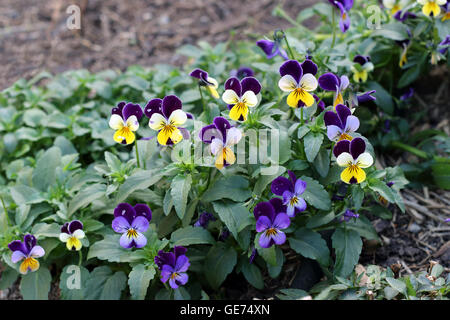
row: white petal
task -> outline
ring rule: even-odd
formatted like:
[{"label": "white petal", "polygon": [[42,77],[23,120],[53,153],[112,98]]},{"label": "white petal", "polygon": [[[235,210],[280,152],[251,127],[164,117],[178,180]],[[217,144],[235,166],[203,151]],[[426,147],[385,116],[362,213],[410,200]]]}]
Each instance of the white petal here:
[{"label": "white petal", "polygon": [[303,76],[300,81],[300,87],[301,87],[306,91],[313,91],[317,88],[318,84],[318,82],[314,75],[313,75],[309,73],[304,75]]},{"label": "white petal", "polygon": [[223,93],[222,98],[223,101],[228,104],[235,104],[239,102],[239,98],[235,91],[228,89]]},{"label": "white petal", "polygon": [[127,119],[126,124],[131,131],[137,131],[139,127],[139,123],[136,116],[132,115]]},{"label": "white petal", "polygon": [[79,229],[77,230],[72,234],[75,238],[80,239],[84,238],[85,236],[85,234],[83,230]]},{"label": "white petal", "polygon": [[350,83],[349,79],[346,75],[342,75],[340,79],[341,81],[340,87],[340,91],[344,91],[349,85]]},{"label": "white petal", "polygon": [[209,77],[207,79],[208,82],[212,83],[214,88],[217,89],[218,87],[218,83],[216,79]]},{"label": "white petal", "polygon": [[358,156],[358,157],[355,161],[360,168],[365,168],[370,167],[373,163],[373,159],[371,155],[369,153],[365,152]]},{"label": "white petal", "polygon": [[417,0],[418,3],[424,5],[429,1],[427,0]]},{"label": "white petal", "polygon": [[121,116],[116,114],[112,114],[109,123],[110,128],[114,129],[115,130],[120,130],[124,126],[124,122]]},{"label": "white petal", "polygon": [[211,148],[211,152],[214,156],[215,155],[224,148],[223,143],[221,139],[216,138],[212,140],[210,148]]},{"label": "white petal", "polygon": [[298,85],[298,84],[294,78],[290,75],[285,75],[279,80],[278,85],[281,90],[285,92],[290,92],[296,89]]},{"label": "white petal", "polygon": [[438,0],[435,2],[439,5],[445,5],[447,2],[447,0]]},{"label": "white petal", "polygon": [[186,113],[182,110],[180,109],[176,109],[178,110],[173,111],[168,120],[169,123],[175,126],[179,126],[183,124],[187,121],[187,117]]},{"label": "white petal", "polygon": [[66,233],[60,233],[59,237],[60,241],[65,242],[63,243],[67,242],[70,237],[70,235]]},{"label": "white petal", "polygon": [[159,113],[154,113],[151,117],[149,123],[149,127],[154,130],[159,130],[163,128],[166,124],[166,119]]},{"label": "white petal", "polygon": [[387,8],[388,9],[392,9],[394,7],[396,0],[383,0],[383,6]]},{"label": "white petal", "polygon": [[350,153],[344,152],[339,155],[336,160],[337,164],[342,167],[347,167],[352,164],[353,164],[353,158]]},{"label": "white petal", "polygon": [[231,146],[236,144],[241,140],[242,136],[242,131],[235,127],[231,127],[227,132],[227,137],[226,146]]},{"label": "white petal", "polygon": [[374,66],[372,62],[368,62],[364,64],[363,69],[364,69],[369,72],[373,70],[374,68]]},{"label": "white petal", "polygon": [[253,107],[257,105],[258,102],[257,97],[254,93],[255,92],[248,90],[250,91],[246,91],[242,97],[242,101],[249,107]]}]

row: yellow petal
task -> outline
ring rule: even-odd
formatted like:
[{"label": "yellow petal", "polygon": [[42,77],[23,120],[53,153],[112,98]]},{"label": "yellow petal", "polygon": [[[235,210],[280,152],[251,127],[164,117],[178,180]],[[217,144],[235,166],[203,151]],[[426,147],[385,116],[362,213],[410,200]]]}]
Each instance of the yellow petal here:
[{"label": "yellow petal", "polygon": [[343,170],[341,174],[341,180],[346,183],[349,184],[353,177],[353,181],[356,180],[356,183],[360,183],[364,181],[366,177],[365,171],[358,167],[359,166],[352,165]]},{"label": "yellow petal", "polygon": [[115,142],[122,143],[125,139],[126,143],[126,144],[130,144],[134,142],[135,140],[135,136],[133,132],[127,127],[123,127],[122,129],[116,131],[113,138]]},{"label": "yellow petal", "polygon": [[234,105],[230,111],[229,115],[232,120],[237,121],[245,121],[247,120],[248,112],[248,107],[243,103],[238,103]]},{"label": "yellow petal", "polygon": [[70,237],[66,244],[68,250],[74,250],[78,251],[82,248],[82,244],[80,240],[74,237]]},{"label": "yellow petal", "polygon": [[435,17],[439,15],[441,11],[440,7],[434,2],[428,2],[423,6],[422,11],[425,15],[430,16],[432,12],[433,13],[433,17]]},{"label": "yellow petal", "polygon": [[207,86],[207,88],[211,95],[212,96],[216,99],[218,99],[220,96],[216,89],[216,88],[213,87],[215,86]]},{"label": "yellow petal", "polygon": [[344,104],[344,102],[342,94],[340,92],[336,95],[335,100],[333,105],[334,107],[337,106],[339,104]]},{"label": "yellow petal", "polygon": [[363,70],[359,72],[357,71],[355,72],[353,77],[354,81],[358,83],[363,82],[363,83],[367,81],[368,75],[367,71],[365,70]]},{"label": "yellow petal", "polygon": [[219,152],[219,153],[216,158],[215,165],[217,169],[221,170],[224,166],[226,164],[231,165],[235,163],[236,159],[236,158],[233,152],[230,148],[226,147],[222,149],[222,152]]},{"label": "yellow petal", "polygon": [[301,101],[305,104],[306,108],[314,104],[315,100],[313,96],[311,94],[300,88],[298,88],[290,93],[287,99],[287,104],[292,107],[297,108],[298,106],[298,102]]},{"label": "yellow petal", "polygon": [[29,257],[28,256],[21,264],[19,270],[21,274],[27,274],[29,268],[32,272],[33,272],[39,269],[39,263],[36,259]]},{"label": "yellow petal", "polygon": [[181,132],[178,128],[175,128],[175,129],[172,133],[171,137],[170,137],[173,143],[176,144],[182,140],[183,138],[183,136]]}]

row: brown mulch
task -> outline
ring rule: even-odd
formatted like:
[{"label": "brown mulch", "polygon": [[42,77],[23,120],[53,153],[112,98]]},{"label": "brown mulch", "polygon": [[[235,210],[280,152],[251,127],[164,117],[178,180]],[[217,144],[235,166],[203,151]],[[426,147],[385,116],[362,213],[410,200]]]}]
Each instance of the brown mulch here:
[{"label": "brown mulch", "polygon": [[[157,63],[167,63],[179,65],[183,62],[183,58],[175,53],[175,49],[185,44],[194,44],[201,40],[214,44],[230,39],[230,32],[235,32],[235,39],[255,39],[256,35],[267,34],[278,28],[285,28],[291,25],[285,20],[271,15],[272,11],[279,2],[294,17],[304,8],[316,2],[312,0],[287,0],[283,1],[269,0],[255,0],[251,1],[233,0],[220,1],[208,0],[155,0],[149,1],[143,0],[2,0],[0,6],[0,89],[4,89],[21,77],[29,78],[43,70],[59,73],[69,69],[85,68],[93,72],[111,68],[125,69],[128,65],[137,64],[148,66]],[[66,12],[67,7],[74,4],[81,8],[81,30],[68,30],[66,22],[69,16]]]}]

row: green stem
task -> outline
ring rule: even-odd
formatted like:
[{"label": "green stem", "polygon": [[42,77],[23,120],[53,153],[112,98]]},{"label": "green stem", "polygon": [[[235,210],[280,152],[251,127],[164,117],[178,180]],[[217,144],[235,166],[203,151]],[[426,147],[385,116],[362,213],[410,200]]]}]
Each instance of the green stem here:
[{"label": "green stem", "polygon": [[419,158],[428,159],[429,157],[427,153],[423,151],[411,146],[398,141],[395,141],[390,144],[394,147],[401,149],[419,157]]},{"label": "green stem", "polygon": [[300,118],[301,126],[302,126],[304,125],[303,112],[304,107],[299,108],[301,109],[300,112]]},{"label": "green stem", "polygon": [[136,142],[138,142],[136,139],[135,144],[135,148],[136,156],[137,164],[138,168],[141,168],[140,163],[139,154],[138,147],[138,143]]},{"label": "green stem", "polygon": [[81,266],[82,262],[82,250],[81,249],[77,252],[79,252],[79,259],[78,266]]},{"label": "green stem", "polygon": [[283,30],[282,32],[284,36],[284,39],[289,52],[290,58],[294,60],[295,60],[295,57],[292,51],[288,41],[287,38],[286,34],[285,34]]},{"label": "green stem", "polygon": [[330,49],[333,49],[335,44],[336,36],[336,19],[335,15],[336,15],[334,7],[331,7],[332,13],[332,21],[333,35],[331,47]]},{"label": "green stem", "polygon": [[5,220],[8,227],[10,224],[9,217],[7,211],[7,209],[2,196],[0,196],[0,199],[4,210],[5,216]]}]

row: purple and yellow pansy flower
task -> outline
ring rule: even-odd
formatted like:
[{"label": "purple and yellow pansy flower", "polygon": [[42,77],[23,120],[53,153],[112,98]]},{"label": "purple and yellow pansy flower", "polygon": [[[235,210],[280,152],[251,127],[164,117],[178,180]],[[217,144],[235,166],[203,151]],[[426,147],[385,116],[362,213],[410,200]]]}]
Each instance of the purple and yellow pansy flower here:
[{"label": "purple and yellow pansy flower", "polygon": [[259,245],[263,248],[270,248],[273,244],[280,245],[284,244],[286,240],[286,235],[282,230],[288,228],[291,222],[289,216],[285,213],[281,212],[277,212],[271,202],[260,202],[255,206],[254,210],[254,214],[256,221],[256,231],[260,234],[259,241]]},{"label": "purple and yellow pansy flower", "polygon": [[444,11],[443,16],[441,20],[441,21],[445,22],[444,21],[450,20],[450,3],[448,0],[447,3],[444,5],[442,7]]},{"label": "purple and yellow pansy flower", "polygon": [[353,80],[358,83],[363,83],[367,81],[368,75],[374,68],[374,66],[372,62],[370,62],[370,57],[368,56],[356,55],[353,60],[354,64],[351,68],[351,69],[353,73]]},{"label": "purple and yellow pansy flower", "polygon": [[22,260],[22,262],[19,268],[20,273],[25,275],[29,271],[33,272],[38,270],[40,265],[37,259],[45,255],[45,251],[41,246],[37,246],[37,241],[35,237],[30,234],[25,234],[23,242],[19,240],[15,240],[8,244],[8,248],[13,252],[11,258],[11,262],[16,263]]},{"label": "purple and yellow pansy flower", "polygon": [[275,178],[271,185],[271,190],[273,194],[284,197],[282,204],[287,207],[285,213],[290,217],[294,217],[296,213],[300,212],[305,211],[307,206],[305,200],[301,196],[304,192],[307,186],[306,182],[300,179],[297,179],[295,175],[292,171],[288,170],[289,179],[282,176]]},{"label": "purple and yellow pansy flower", "polygon": [[80,240],[84,238],[85,234],[83,230],[83,225],[81,221],[77,220],[73,220],[73,221],[65,223],[61,228],[61,232],[59,236],[59,239],[66,244],[67,249],[70,250],[79,251],[82,247],[82,243]]},{"label": "purple and yellow pansy flower", "polygon": [[255,77],[246,77],[240,81],[237,77],[230,77],[225,83],[225,91],[222,96],[222,100],[227,103],[230,110],[229,117],[235,121],[246,121],[249,113],[249,108],[254,107],[258,104],[258,100],[257,96],[261,89],[261,84]]},{"label": "purple and yellow pansy flower", "polygon": [[345,140],[340,141],[334,146],[333,152],[336,157],[337,164],[341,167],[345,167],[340,176],[342,181],[348,184],[362,183],[366,178],[366,172],[362,169],[370,167],[373,163],[373,157],[367,152],[365,152],[366,144],[362,138],[356,138],[351,141]]},{"label": "purple and yellow pansy flower", "polygon": [[330,111],[325,112],[324,117],[324,121],[327,128],[327,134],[328,138],[332,141],[351,140],[353,139],[350,134],[354,132],[358,129],[360,124],[359,119],[355,116],[353,116],[349,108],[344,105],[340,104],[335,107],[336,112]]},{"label": "purple and yellow pansy flower", "polygon": [[178,287],[187,284],[188,278],[187,271],[190,265],[189,259],[185,254],[187,250],[184,247],[178,246],[173,247],[173,252],[165,252],[161,250],[159,251],[157,256],[155,256],[154,261],[156,265],[157,265],[161,272],[161,282],[165,283],[169,280],[169,284],[172,289],[178,289]]},{"label": "purple and yellow pansy flower", "polygon": [[441,12],[441,6],[445,5],[447,2],[447,0],[417,0],[417,4],[418,3],[423,6],[422,7],[422,11],[424,15],[429,16],[437,17]]},{"label": "purple and yellow pansy flower", "polygon": [[217,117],[213,120],[213,124],[203,127],[199,134],[200,139],[205,143],[210,144],[210,151],[215,157],[215,167],[220,170],[224,167],[234,164],[236,160],[235,155],[231,147],[239,142],[242,137],[242,132],[238,128],[234,127],[223,117]]},{"label": "purple and yellow pansy flower", "polygon": [[330,3],[334,6],[340,10],[341,16],[339,23],[340,28],[343,33],[344,33],[349,29],[351,21],[350,20],[348,13],[353,6],[353,0],[329,0]]},{"label": "purple and yellow pansy flower", "polygon": [[290,107],[297,108],[300,102],[304,104],[304,106],[309,107],[313,105],[315,101],[314,97],[310,92],[317,90],[318,82],[314,75],[317,73],[317,66],[311,60],[307,59],[301,64],[295,60],[289,60],[282,64],[279,70],[281,78],[278,83],[280,89],[285,92],[289,92],[287,99],[287,103]]},{"label": "purple and yellow pansy flower", "polygon": [[127,203],[121,203],[114,209],[114,219],[112,222],[112,229],[116,232],[122,234],[120,241],[120,245],[124,248],[128,249],[133,247],[140,248],[144,247],[147,243],[147,240],[143,233],[147,231],[152,215],[151,209],[145,204],[136,204],[134,207]]},{"label": "purple and yellow pansy flower", "polygon": [[122,102],[120,102],[116,107],[112,109],[112,114],[109,121],[109,126],[116,131],[114,135],[114,141],[119,143],[128,145],[135,141],[135,136],[134,132],[138,130],[139,126],[139,120],[142,118],[143,114],[142,108],[137,104]]},{"label": "purple and yellow pansy flower", "polygon": [[164,146],[177,144],[184,138],[188,138],[189,136],[187,130],[181,127],[187,120],[188,118],[187,114],[182,109],[182,102],[176,95],[169,95],[162,99],[156,98],[149,101],[144,109],[144,113],[149,119],[149,127],[154,130],[158,131],[157,140],[159,144]]},{"label": "purple and yellow pansy flower", "polygon": [[383,0],[382,3],[385,8],[390,10],[391,15],[394,15],[401,10],[407,6],[409,2],[409,0]]},{"label": "purple and yellow pansy flower", "polygon": [[258,47],[259,47],[263,50],[267,57],[267,59],[271,59],[278,55],[282,57],[283,59],[288,60],[288,56],[286,52],[282,47],[279,40],[273,41],[265,39],[261,39],[263,40],[258,40],[256,43]]},{"label": "purple and yellow pansy flower", "polygon": [[323,90],[328,91],[333,91],[334,93],[333,106],[337,106],[339,104],[344,104],[343,91],[350,85],[349,79],[345,74],[339,77],[334,74],[330,72],[324,74],[319,77],[318,81],[319,85]]},{"label": "purple and yellow pansy flower", "polygon": [[206,87],[211,95],[212,96],[217,99],[221,96],[219,94],[217,91],[219,85],[218,84],[217,80],[209,76],[207,72],[201,69],[197,68],[190,73],[190,76],[199,79],[199,85],[204,86]]}]

